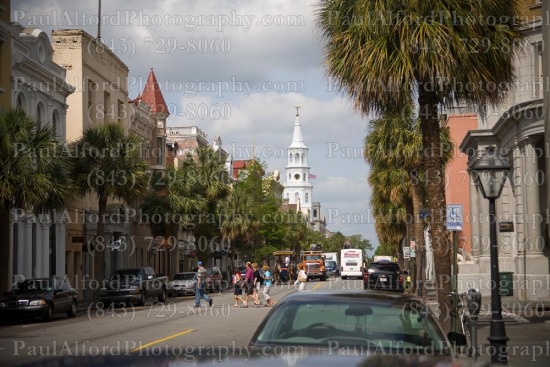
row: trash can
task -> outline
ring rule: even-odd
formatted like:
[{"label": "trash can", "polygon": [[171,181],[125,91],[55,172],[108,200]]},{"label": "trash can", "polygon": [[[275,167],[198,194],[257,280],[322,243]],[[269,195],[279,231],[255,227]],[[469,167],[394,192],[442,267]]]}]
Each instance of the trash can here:
[{"label": "trash can", "polygon": [[512,296],[513,294],[513,272],[500,272],[499,275],[499,280],[500,292],[499,292],[501,296]]}]

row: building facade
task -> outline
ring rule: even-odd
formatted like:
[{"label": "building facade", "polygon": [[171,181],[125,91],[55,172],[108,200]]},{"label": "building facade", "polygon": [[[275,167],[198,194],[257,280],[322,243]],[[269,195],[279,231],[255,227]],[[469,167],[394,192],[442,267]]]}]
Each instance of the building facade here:
[{"label": "building facade", "polygon": [[[11,81],[9,91],[12,107],[22,108],[29,115],[35,117],[40,124],[52,126],[59,142],[64,143],[66,136],[66,119],[67,99],[75,89],[65,82],[66,75],[64,69],[53,61],[53,51],[47,34],[36,28],[26,28],[16,23],[11,25]],[[40,214],[26,213],[16,209],[13,216],[11,255],[11,267],[10,274],[14,274],[14,282],[25,278],[49,276],[51,274],[65,274],[65,240],[64,236],[65,224],[59,218],[61,211]]]},{"label": "building facade", "polygon": [[[546,143],[549,130],[545,126],[544,81],[550,74],[547,63],[543,63],[543,53],[547,53],[547,47],[543,47],[543,31],[545,27],[540,2],[524,2],[522,7],[525,24],[524,30],[526,35],[523,51],[519,54],[516,61],[517,79],[503,104],[494,108],[482,107],[476,112],[479,117],[476,130],[469,130],[459,147],[468,158],[468,165],[472,166],[486,146],[494,146],[512,167],[500,198],[496,202],[497,240],[499,248],[499,271],[513,273],[512,293],[515,297],[526,302],[550,300],[549,220],[548,205],[549,200],[547,158],[550,152]],[[490,284],[487,277],[490,272],[488,203],[470,176],[468,183],[470,192],[472,253],[473,261],[459,266],[459,286],[463,284],[463,290],[475,285],[488,297],[490,293]]]}]

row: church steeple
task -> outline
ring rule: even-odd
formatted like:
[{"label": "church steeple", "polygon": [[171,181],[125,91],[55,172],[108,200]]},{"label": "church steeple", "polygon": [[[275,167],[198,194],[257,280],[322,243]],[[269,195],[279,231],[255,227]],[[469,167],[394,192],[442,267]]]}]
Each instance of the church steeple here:
[{"label": "church steeple", "polygon": [[300,106],[296,107],[296,116],[294,126],[293,138],[291,143],[287,150],[288,158],[286,169],[286,179],[285,188],[283,194],[283,199],[288,199],[288,203],[296,205],[296,208],[309,217],[311,217],[312,199],[312,184],[309,179],[308,153],[308,149],[303,140],[299,112]]}]

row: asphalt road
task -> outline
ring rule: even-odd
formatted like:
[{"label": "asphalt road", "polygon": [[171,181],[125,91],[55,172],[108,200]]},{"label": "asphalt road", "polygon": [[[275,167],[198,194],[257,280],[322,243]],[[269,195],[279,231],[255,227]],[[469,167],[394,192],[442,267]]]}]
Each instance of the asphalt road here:
[{"label": "asphalt road", "polygon": [[[103,309],[92,305],[81,307],[76,318],[71,318],[58,314],[53,322],[31,321],[11,321],[6,325],[0,326],[0,366],[24,365],[63,355],[84,355],[95,356],[110,355],[123,356],[128,355],[151,356],[162,354],[174,355],[192,360],[199,355],[219,355],[221,359],[226,354],[241,354],[246,357],[246,347],[257,326],[269,311],[269,307],[255,308],[250,301],[249,308],[233,307],[234,301],[232,291],[228,290],[221,293],[210,293],[214,303],[211,308],[204,300],[200,308],[194,308],[194,297],[169,298],[166,305],[149,301],[143,307],[131,306]],[[352,288],[362,286],[359,280],[349,280],[343,281],[335,278],[327,282],[314,281],[308,282],[306,290],[333,288]],[[288,285],[278,285],[272,288],[270,294],[275,301],[289,292],[294,292],[298,289]]]},{"label": "asphalt road", "polygon": [[[0,326],[0,366],[30,366],[38,362],[43,366],[61,366],[46,361],[64,356],[121,356],[136,357],[175,356],[179,361],[191,362],[203,357],[224,359],[226,355],[248,357],[250,350],[246,347],[257,326],[269,311],[269,307],[235,308],[232,290],[209,294],[214,300],[211,308],[203,300],[201,308],[194,308],[194,297],[170,298],[166,304],[154,303],[150,301],[141,307],[132,306],[106,309],[83,305],[74,319],[58,314],[53,322],[31,321],[12,321]],[[549,312],[535,315],[508,315],[506,323],[510,361],[509,366],[550,366],[550,333]],[[337,277],[325,282],[313,281],[307,283],[306,291],[314,291],[322,289],[351,289],[363,287],[359,280],[341,280]],[[478,361],[489,362],[489,319],[482,319],[480,323],[478,338],[482,354]],[[288,285],[281,285],[272,288],[271,294],[275,301],[297,289]],[[462,361],[472,362],[468,357],[462,357]],[[116,363],[100,363],[100,365],[116,365]]]}]

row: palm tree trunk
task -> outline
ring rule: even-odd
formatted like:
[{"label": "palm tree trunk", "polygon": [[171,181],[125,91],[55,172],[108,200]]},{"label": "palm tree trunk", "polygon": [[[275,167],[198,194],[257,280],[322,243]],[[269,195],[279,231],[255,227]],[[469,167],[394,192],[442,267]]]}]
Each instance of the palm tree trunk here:
[{"label": "palm tree trunk", "polygon": [[10,244],[12,240],[10,236],[10,211],[8,203],[2,203],[2,208],[0,211],[0,242],[1,240],[0,249],[0,269],[3,269],[0,272],[0,292],[2,293],[10,290],[10,278],[11,274],[8,273],[10,258]]},{"label": "palm tree trunk", "polygon": [[[411,193],[413,209],[414,231],[414,240],[416,244],[416,269],[415,273],[416,277],[412,287],[412,292],[416,291],[416,286],[422,282],[423,282],[423,251],[424,241],[423,232],[424,234],[423,226],[423,222],[420,216],[420,211],[422,207],[422,189],[418,177],[415,179],[411,180]],[[417,176],[418,172],[416,172]]]},{"label": "palm tree trunk", "polygon": [[436,285],[439,310],[439,321],[446,332],[450,331],[450,320],[449,313],[451,309],[450,299],[451,285],[450,279],[451,269],[451,261],[449,241],[445,226],[446,214],[445,183],[444,172],[442,166],[442,157],[440,141],[440,130],[437,100],[435,93],[430,91],[433,86],[427,83],[419,85],[419,103],[422,135],[423,141],[423,157],[426,176],[427,198],[430,215],[430,225],[433,239],[432,243],[435,261]]}]

